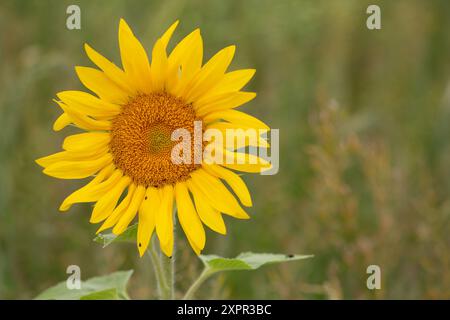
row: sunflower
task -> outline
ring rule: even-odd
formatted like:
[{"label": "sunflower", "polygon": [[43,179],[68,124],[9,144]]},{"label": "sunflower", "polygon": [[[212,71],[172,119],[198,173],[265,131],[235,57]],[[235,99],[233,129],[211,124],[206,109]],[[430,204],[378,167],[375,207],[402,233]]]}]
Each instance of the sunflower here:
[{"label": "sunflower", "polygon": [[[94,202],[90,223],[102,223],[97,233],[110,228],[115,235],[121,234],[137,216],[138,223],[137,240],[138,251],[142,257],[155,230],[161,249],[168,256],[172,255],[174,238],[173,231],[174,207],[180,224],[193,250],[199,255],[206,243],[204,225],[221,234],[226,234],[222,213],[241,219],[250,218],[241,206],[249,207],[253,205],[247,187],[235,170],[245,172],[258,172],[269,166],[266,161],[249,152],[226,149],[220,150],[225,155],[244,160],[230,163],[174,163],[171,158],[171,151],[174,145],[170,135],[175,129],[183,128],[194,135],[194,121],[200,121],[204,129],[245,128],[268,130],[268,126],[256,118],[233,109],[255,98],[256,93],[240,91],[254,75],[255,70],[248,69],[226,72],[235,52],[235,45],[224,48],[203,65],[203,44],[200,30],[196,29],[180,41],[168,55],[167,48],[170,39],[178,24],[178,20],[155,42],[151,54],[151,64],[144,48],[125,21],[121,18],[119,26],[119,43],[122,68],[118,67],[87,44],[85,48],[88,57],[98,68],[76,66],[75,70],[82,84],[94,94],[78,91],[64,91],[57,94],[55,101],[63,111],[52,126],[56,132],[71,124],[83,131],[66,137],[62,145],[63,151],[36,160],[46,175],[62,179],[80,179],[93,177],[90,182],[67,197],[60,206],[60,211],[67,211],[75,203]],[[268,146],[264,139],[257,141],[257,146]],[[208,143],[202,142],[201,149]]]}]

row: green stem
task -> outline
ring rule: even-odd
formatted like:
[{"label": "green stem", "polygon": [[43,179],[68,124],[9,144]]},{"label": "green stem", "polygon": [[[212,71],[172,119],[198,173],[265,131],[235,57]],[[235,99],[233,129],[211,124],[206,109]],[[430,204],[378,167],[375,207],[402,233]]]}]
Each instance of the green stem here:
[{"label": "green stem", "polygon": [[174,275],[175,263],[174,265],[175,259],[174,255],[175,249],[174,251],[171,258],[167,257],[164,253],[160,252],[160,260],[163,273],[166,280],[166,288],[165,297],[162,299],[168,300],[168,299],[172,300],[175,298],[174,295],[174,285],[175,287]]},{"label": "green stem", "polygon": [[174,257],[168,258],[165,254],[161,252],[159,244],[155,234],[152,238],[152,242],[148,250],[154,268],[158,291],[158,295],[161,300],[167,300],[174,299]]},{"label": "green stem", "polygon": [[198,289],[203,283],[206,280],[213,274],[216,273],[210,269],[206,267],[204,269],[198,278],[197,278],[184,295],[183,300],[189,300],[193,299],[193,296]]}]

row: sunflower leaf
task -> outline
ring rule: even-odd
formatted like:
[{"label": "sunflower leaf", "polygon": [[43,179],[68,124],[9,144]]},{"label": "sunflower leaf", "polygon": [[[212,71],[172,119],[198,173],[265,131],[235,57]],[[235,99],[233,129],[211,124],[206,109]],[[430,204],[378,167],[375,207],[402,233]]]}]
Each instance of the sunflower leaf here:
[{"label": "sunflower leaf", "polygon": [[204,265],[204,269],[198,278],[188,290],[184,296],[183,299],[187,300],[192,299],[195,293],[202,283],[217,272],[241,270],[255,270],[266,264],[270,264],[300,260],[313,257],[313,255],[304,255],[261,253],[244,252],[233,258],[226,258],[215,255],[200,255],[199,257]]},{"label": "sunflower leaf", "polygon": [[314,257],[311,255],[291,255],[281,254],[259,253],[246,252],[240,254],[235,258],[225,258],[215,255],[200,255],[199,257],[210,272],[228,271],[237,270],[255,270],[266,264],[270,264],[293,261]]},{"label": "sunflower leaf", "polygon": [[110,289],[103,290],[101,291],[97,291],[80,297],[80,300],[118,300],[120,299],[116,288],[112,288]]},{"label": "sunflower leaf", "polygon": [[129,270],[127,271],[120,271],[109,274],[105,276],[94,277],[84,281],[81,281],[80,289],[69,289],[67,285],[67,281],[63,281],[52,287],[51,287],[44,291],[35,298],[37,300],[78,300],[82,299],[84,300],[129,299],[126,289],[129,280],[134,270]]},{"label": "sunflower leaf", "polygon": [[123,233],[118,236],[112,233],[104,233],[106,234],[101,233],[96,236],[93,240],[98,243],[102,244],[103,248],[107,247],[109,245],[114,242],[136,242],[137,236],[138,223],[135,224],[127,228]]}]

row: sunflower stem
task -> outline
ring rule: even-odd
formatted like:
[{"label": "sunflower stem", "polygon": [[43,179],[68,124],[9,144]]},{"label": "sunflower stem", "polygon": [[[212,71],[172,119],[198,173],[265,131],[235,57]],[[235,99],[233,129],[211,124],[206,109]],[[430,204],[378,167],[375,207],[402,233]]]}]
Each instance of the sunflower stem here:
[{"label": "sunflower stem", "polygon": [[186,292],[183,298],[183,300],[192,300],[195,293],[203,283],[206,280],[213,274],[216,272],[214,271],[213,271],[209,268],[205,267],[202,272],[199,276],[193,283]]},{"label": "sunflower stem", "polygon": [[152,236],[152,242],[148,250],[149,254],[151,258],[155,274],[157,284],[158,294],[159,299],[163,300],[167,300],[174,299],[174,257],[168,258],[161,250],[156,235]]},{"label": "sunflower stem", "polygon": [[167,300],[173,300],[174,298],[174,274],[175,264],[174,266],[175,259],[174,254],[173,252],[172,257],[167,257],[164,253],[160,252],[161,263],[163,274],[164,272],[164,277],[166,280],[166,290],[162,299]]}]

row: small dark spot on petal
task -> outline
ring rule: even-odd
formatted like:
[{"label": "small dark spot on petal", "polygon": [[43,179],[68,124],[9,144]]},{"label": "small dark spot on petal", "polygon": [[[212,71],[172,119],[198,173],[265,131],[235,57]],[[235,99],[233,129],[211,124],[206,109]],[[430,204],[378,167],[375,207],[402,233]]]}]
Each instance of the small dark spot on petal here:
[{"label": "small dark spot on petal", "polygon": [[145,196],[144,200],[147,200],[148,198],[149,197]]},{"label": "small dark spot on petal", "polygon": [[143,245],[140,243],[137,245],[140,247]]}]

